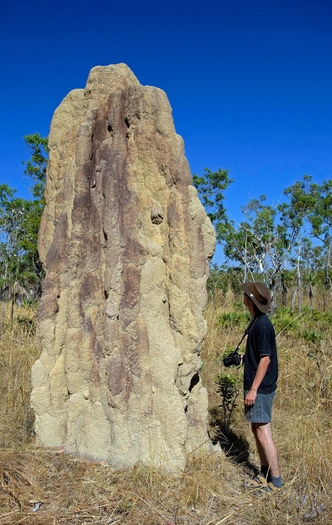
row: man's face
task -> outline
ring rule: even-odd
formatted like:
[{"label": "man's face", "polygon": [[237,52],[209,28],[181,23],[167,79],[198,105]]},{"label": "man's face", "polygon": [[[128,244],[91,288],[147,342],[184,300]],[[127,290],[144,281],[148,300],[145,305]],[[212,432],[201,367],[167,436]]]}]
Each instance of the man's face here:
[{"label": "man's face", "polygon": [[250,305],[251,299],[245,294],[243,294],[243,302],[246,307],[249,308],[249,303]]}]

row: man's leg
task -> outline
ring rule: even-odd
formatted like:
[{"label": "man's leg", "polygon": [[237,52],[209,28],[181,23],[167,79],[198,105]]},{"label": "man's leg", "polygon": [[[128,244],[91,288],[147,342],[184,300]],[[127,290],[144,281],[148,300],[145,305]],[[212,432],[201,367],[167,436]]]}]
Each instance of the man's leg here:
[{"label": "man's leg", "polygon": [[256,432],[255,423],[251,424],[252,431],[254,435],[256,443],[256,446],[260,460],[260,475],[265,478],[269,480],[270,476],[270,468],[268,460],[265,455],[264,450],[256,436]]},{"label": "man's leg", "polygon": [[276,480],[277,485],[281,485],[282,483],[277,450],[272,436],[271,423],[252,423],[252,430],[256,441],[257,449],[260,459],[261,465],[264,469],[268,468],[271,476],[272,477],[271,481]]}]

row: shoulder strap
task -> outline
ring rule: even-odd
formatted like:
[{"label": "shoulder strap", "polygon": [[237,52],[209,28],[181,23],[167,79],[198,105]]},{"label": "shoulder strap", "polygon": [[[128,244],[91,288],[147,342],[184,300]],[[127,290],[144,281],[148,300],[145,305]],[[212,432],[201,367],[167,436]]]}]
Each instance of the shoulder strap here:
[{"label": "shoulder strap", "polygon": [[259,317],[254,317],[250,322],[247,328],[245,329],[244,336],[249,334],[250,331],[253,327],[258,318]]},{"label": "shoulder strap", "polygon": [[236,352],[238,350],[243,340],[249,333],[253,327],[257,319],[257,317],[254,317],[250,322],[246,329],[245,330],[243,335],[241,339],[236,348]]}]

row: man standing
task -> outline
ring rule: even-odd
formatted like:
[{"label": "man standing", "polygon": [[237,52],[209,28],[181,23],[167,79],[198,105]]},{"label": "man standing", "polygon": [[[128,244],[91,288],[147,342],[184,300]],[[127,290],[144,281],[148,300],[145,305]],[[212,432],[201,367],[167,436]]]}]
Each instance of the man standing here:
[{"label": "man standing", "polygon": [[243,302],[250,312],[252,320],[248,330],[248,335],[245,354],[243,358],[244,366],[244,378],[245,412],[247,421],[251,423],[252,431],[254,435],[261,466],[261,471],[259,476],[247,482],[246,486],[261,488],[269,492],[282,488],[282,479],[279,465],[277,449],[273,440],[271,428],[272,404],[277,386],[276,382],[278,377],[278,365],[275,333],[272,323],[266,314],[269,309],[271,299],[269,289],[261,282],[247,282],[241,285],[244,295]]}]

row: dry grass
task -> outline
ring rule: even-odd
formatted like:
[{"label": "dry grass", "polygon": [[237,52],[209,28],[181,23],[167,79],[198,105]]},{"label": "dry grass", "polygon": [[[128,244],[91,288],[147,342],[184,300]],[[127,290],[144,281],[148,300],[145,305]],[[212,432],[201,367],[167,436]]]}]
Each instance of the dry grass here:
[{"label": "dry grass", "polygon": [[[139,464],[133,469],[113,470],[107,465],[89,463],[56,451],[39,450],[35,447],[32,435],[32,416],[29,412],[30,378],[31,365],[40,351],[34,333],[34,312],[20,311],[21,321],[7,328],[0,341],[0,525],[32,524],[51,525],[118,524],[139,525],[222,525],[277,524],[330,523],[332,515],[331,492],[332,433],[331,356],[332,338],[325,325],[320,327],[322,335],[317,342],[312,334],[300,339],[298,333],[308,328],[308,320],[298,320],[297,331],[286,328],[287,319],[280,320],[277,331],[280,362],[280,378],[274,413],[273,431],[280,457],[285,486],[277,495],[258,497],[242,488],[242,483],[248,476],[248,468],[259,463],[248,425],[243,421],[241,399],[233,417],[232,431],[221,444],[228,454],[221,450],[220,443],[215,446],[216,451],[197,457],[189,457],[186,471],[171,475]],[[207,309],[208,332],[203,352],[203,380],[208,388],[212,426],[221,421],[220,398],[216,393],[214,379],[220,370],[220,357],[225,346],[235,346],[243,333],[243,320],[230,317],[228,325],[220,323],[220,313],[234,311],[232,294],[214,299]],[[316,319],[312,329],[318,330],[320,320]]]},{"label": "dry grass", "polygon": [[[16,446],[26,442],[32,434],[33,416],[30,411],[30,377],[32,365],[40,353],[40,349],[35,336],[35,330],[36,320],[35,309],[29,308],[21,308],[12,326],[9,321],[0,337],[0,447]],[[6,318],[9,319],[10,309],[9,304]]]}]

